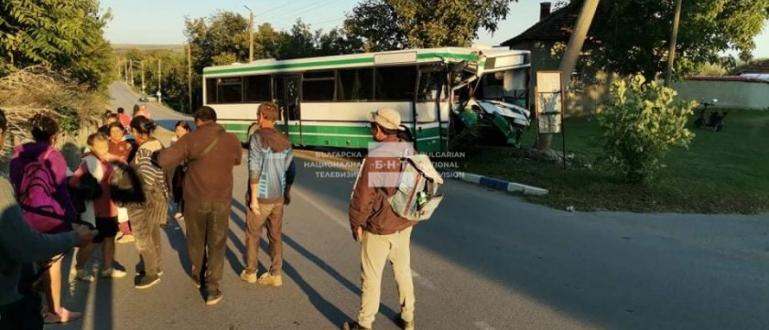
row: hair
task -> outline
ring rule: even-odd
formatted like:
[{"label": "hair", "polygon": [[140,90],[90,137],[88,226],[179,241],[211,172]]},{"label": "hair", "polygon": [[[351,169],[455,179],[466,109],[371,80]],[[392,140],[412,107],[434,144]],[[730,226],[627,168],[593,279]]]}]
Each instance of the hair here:
[{"label": "hair", "polygon": [[3,109],[0,109],[0,128],[3,132],[4,134],[7,130],[7,119],[5,115],[5,113]]},{"label": "hair", "polygon": [[55,120],[48,116],[43,114],[38,113],[30,120],[31,132],[33,139],[37,142],[47,142],[54,136],[59,133],[59,126]]},{"label": "hair", "polygon": [[105,114],[105,119],[118,119],[118,118],[117,114],[113,113],[110,112],[109,114]]},{"label": "hair", "polygon": [[139,104],[135,104],[133,107],[132,117],[136,115],[137,112],[139,112],[140,108]]},{"label": "hair", "polygon": [[266,102],[261,104],[258,108],[258,112],[266,119],[272,121],[277,121],[279,117],[279,114],[277,105],[271,102]]},{"label": "hair", "polygon": [[87,139],[87,142],[88,146],[93,146],[95,142],[99,141],[106,142],[108,141],[108,137],[104,134],[100,132],[95,132],[97,133],[90,134]]},{"label": "hair", "polygon": [[399,125],[403,130],[385,128],[378,124],[379,123],[371,122],[372,127],[378,127],[385,135],[392,136],[397,136],[401,140],[405,142],[413,142],[414,140],[413,136],[410,130],[404,125]]},{"label": "hair", "polygon": [[118,107],[117,109],[117,113],[119,114],[123,114],[125,111],[123,107]]},{"label": "hair", "polygon": [[195,112],[194,117],[195,120],[199,120],[203,122],[215,122],[217,119],[217,115],[214,109],[208,106],[202,106]]},{"label": "hair", "polygon": [[108,125],[109,130],[111,131],[112,128],[118,128],[124,131],[125,131],[125,127],[119,122],[113,122]]},{"label": "hair", "polygon": [[133,118],[130,124],[130,127],[137,131],[140,134],[148,134],[148,135],[152,134],[157,127],[157,124],[153,121],[143,116],[139,116],[134,118]]},{"label": "hair", "polygon": [[186,131],[190,132],[191,130],[191,128],[188,122],[186,121],[179,121],[175,124],[175,128],[181,127],[185,129]]}]

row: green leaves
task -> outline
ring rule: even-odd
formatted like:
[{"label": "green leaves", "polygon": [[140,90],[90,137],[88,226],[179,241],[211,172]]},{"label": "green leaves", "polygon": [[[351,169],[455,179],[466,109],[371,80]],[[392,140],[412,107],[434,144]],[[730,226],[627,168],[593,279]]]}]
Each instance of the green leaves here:
[{"label": "green leaves", "polygon": [[697,103],[691,102],[675,101],[676,91],[661,85],[654,81],[647,83],[643,75],[639,74],[628,78],[614,81],[610,89],[611,99],[598,117],[603,133],[605,158],[609,161],[609,169],[624,177],[630,183],[642,183],[653,179],[655,173],[661,166],[660,161],[672,146],[687,147],[695,135],[685,127]]}]

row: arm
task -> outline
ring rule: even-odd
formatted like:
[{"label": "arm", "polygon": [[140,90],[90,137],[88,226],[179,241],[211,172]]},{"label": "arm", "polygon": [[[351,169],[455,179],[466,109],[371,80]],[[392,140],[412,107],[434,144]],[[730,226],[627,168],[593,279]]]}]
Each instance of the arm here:
[{"label": "arm", "polygon": [[69,181],[67,177],[67,173],[69,169],[65,159],[61,153],[57,151],[55,151],[50,154],[49,159],[52,171],[55,177],[56,183],[56,190],[53,195],[54,199],[64,208],[67,221],[72,223],[78,220],[78,213],[72,201],[69,191]]},{"label": "arm", "polygon": [[284,192],[284,204],[288,206],[291,202],[291,196],[290,194],[291,188],[295,180],[296,174],[296,165],[293,159],[292,151],[289,149],[288,155],[286,159],[286,163],[288,164],[285,174],[285,180],[286,186]]},{"label": "arm", "polygon": [[152,161],[158,166],[162,168],[174,168],[180,165],[181,163],[189,158],[189,134],[183,137],[173,145],[160,151],[156,152],[152,155]]},{"label": "arm", "polygon": [[73,188],[78,188],[80,185],[81,179],[84,174],[88,172],[86,163],[82,163],[75,171],[68,181],[69,181],[69,186]]},{"label": "arm", "polygon": [[20,207],[16,203],[11,190],[7,183],[0,181],[0,247],[4,252],[5,255],[10,256],[18,262],[25,263],[38,261],[66,251],[78,244],[79,236],[76,232],[68,232],[55,235],[43,234],[32,229],[25,223]]},{"label": "arm", "polygon": [[233,143],[233,148],[235,155],[235,165],[240,165],[242,164],[243,156],[243,150],[242,146],[240,142],[237,138],[233,136],[234,140],[237,143]]},{"label": "arm", "polygon": [[374,187],[370,185],[369,174],[372,168],[372,162],[366,159],[363,164],[353,191],[349,208],[349,222],[354,234],[358,228],[365,227],[367,220],[371,214],[373,208],[373,204],[376,196],[376,191]]},{"label": "arm", "polygon": [[256,213],[258,213],[258,200],[259,182],[262,170],[263,160],[262,154],[259,149],[261,144],[258,134],[253,134],[250,141],[248,162],[249,174],[249,185],[251,194],[250,199],[251,209]]}]

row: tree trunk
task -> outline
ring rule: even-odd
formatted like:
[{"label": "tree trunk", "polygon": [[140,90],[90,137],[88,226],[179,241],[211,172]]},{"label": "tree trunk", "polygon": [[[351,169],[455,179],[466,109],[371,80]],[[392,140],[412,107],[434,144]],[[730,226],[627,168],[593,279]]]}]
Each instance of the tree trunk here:
[{"label": "tree trunk", "polygon": [[682,0],[676,0],[676,6],[673,21],[673,25],[671,35],[670,44],[667,67],[665,78],[665,86],[669,86],[672,80],[672,72],[674,64],[676,53],[676,49],[678,30],[679,30],[680,18],[682,4]]}]

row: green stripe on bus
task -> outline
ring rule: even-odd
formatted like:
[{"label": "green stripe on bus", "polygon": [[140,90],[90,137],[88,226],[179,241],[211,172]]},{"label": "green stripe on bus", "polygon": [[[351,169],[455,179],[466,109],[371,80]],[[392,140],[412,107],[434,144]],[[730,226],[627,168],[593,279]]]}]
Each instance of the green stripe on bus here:
[{"label": "green stripe on bus", "polygon": [[[311,62],[301,63],[295,63],[275,64],[251,67],[239,67],[218,69],[208,68],[204,69],[204,74],[219,74],[236,73],[253,72],[282,69],[307,68],[322,66],[347,65],[356,64],[374,64],[374,57],[368,57],[366,58],[360,58],[336,60],[331,60]],[[417,60],[423,60],[443,58],[448,58],[462,60],[477,61],[480,57],[475,54],[458,54],[447,52],[435,52],[429,53],[417,54]]]}]

